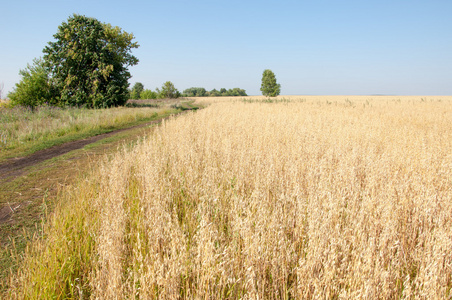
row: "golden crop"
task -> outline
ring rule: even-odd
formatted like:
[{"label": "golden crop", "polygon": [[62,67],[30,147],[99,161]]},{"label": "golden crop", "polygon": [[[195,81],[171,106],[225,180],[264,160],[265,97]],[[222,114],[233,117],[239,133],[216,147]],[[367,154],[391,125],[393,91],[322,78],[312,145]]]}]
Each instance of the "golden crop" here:
[{"label": "golden crop", "polygon": [[[26,266],[14,280],[17,296],[42,289],[79,296],[84,293],[103,299],[130,298],[265,299],[327,299],[331,298],[352,299],[445,299],[452,296],[452,104],[449,98],[391,97],[343,97],[278,99],[272,103],[218,99],[205,109],[166,121],[133,149],[123,151],[102,164],[95,176],[72,191],[71,201],[86,203],[79,210],[68,204],[74,212],[72,218],[57,212],[54,223],[74,224],[71,233],[78,228],[86,246],[67,246],[68,238],[52,238],[64,235],[71,236],[66,229],[49,229],[49,242],[29,256]],[[73,290],[53,277],[50,269],[61,270],[67,261],[80,260],[80,247],[89,258],[80,263],[75,277],[67,276]],[[52,263],[58,239],[64,241],[58,247],[67,249],[60,262]],[[38,275],[38,265],[46,263],[46,275]]]}]

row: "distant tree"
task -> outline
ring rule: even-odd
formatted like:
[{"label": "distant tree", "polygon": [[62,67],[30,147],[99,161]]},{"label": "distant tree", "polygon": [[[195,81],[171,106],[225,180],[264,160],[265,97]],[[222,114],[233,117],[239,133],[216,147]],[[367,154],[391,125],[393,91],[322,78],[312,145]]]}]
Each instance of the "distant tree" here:
[{"label": "distant tree", "polygon": [[230,94],[232,94],[232,96],[247,96],[246,91],[242,89],[238,88],[232,88],[234,89],[230,90]]},{"label": "distant tree", "polygon": [[142,100],[151,99],[157,99],[158,97],[158,93],[149,89],[144,89],[140,94],[139,100],[140,99],[144,99]]},{"label": "distant tree", "polygon": [[280,84],[277,83],[275,75],[271,70],[267,69],[263,72],[261,87],[260,89],[262,92],[262,94],[268,97],[274,97],[279,95],[280,93]]},{"label": "distant tree", "polygon": [[228,89],[227,94],[226,92],[227,96],[238,96],[238,94],[232,89]]},{"label": "distant tree", "polygon": [[209,97],[230,96],[247,96],[246,92],[244,89],[236,88],[231,89],[227,90],[228,89],[223,88],[219,91],[215,89],[214,89],[209,92],[207,92],[205,88],[196,87],[192,87],[192,88],[185,89],[182,94],[185,97],[204,97],[211,96]]},{"label": "distant tree", "polygon": [[199,97],[203,97],[207,96],[207,92],[205,88],[197,88],[196,95]]},{"label": "distant tree", "polygon": [[48,70],[45,68],[43,59],[39,58],[40,59],[34,59],[32,65],[28,64],[26,69],[20,71],[19,73],[22,77],[20,82],[16,84],[14,90],[8,94],[8,98],[11,100],[13,105],[19,105],[28,106],[32,108],[46,103],[54,105],[57,105],[58,95],[57,90],[51,80]]},{"label": "distant tree", "polygon": [[130,97],[132,99],[140,99],[142,93],[144,89],[144,85],[142,83],[138,82],[136,82],[132,88],[131,90]]},{"label": "distant tree", "polygon": [[228,91],[224,88],[221,88],[220,90],[220,94],[223,96],[227,96]]},{"label": "distant tree", "polygon": [[176,89],[174,85],[171,81],[168,81],[163,84],[161,89],[157,89],[157,93],[159,94],[159,98],[176,98],[180,97],[180,92]]},{"label": "distant tree", "polygon": [[183,96],[188,97],[202,97],[207,96],[207,92],[205,88],[199,87],[190,87],[192,88],[185,89],[182,94]]},{"label": "distant tree", "polygon": [[209,92],[209,96],[213,97],[217,97],[221,96],[221,94],[218,90],[214,89]]},{"label": "distant tree", "polygon": [[122,105],[128,100],[128,81],[131,77],[127,67],[138,64],[138,59],[130,53],[133,48],[138,48],[138,44],[132,41],[135,37],[118,27],[102,23],[96,19],[75,14],[60,25],[57,32],[54,36],[56,42],[50,42],[44,49],[44,59],[49,70],[61,95],[60,100],[63,105],[93,107],[106,107]]},{"label": "distant tree", "polygon": [[188,88],[183,91],[182,94],[183,97],[195,97],[196,93],[196,88],[192,87],[193,88]]}]

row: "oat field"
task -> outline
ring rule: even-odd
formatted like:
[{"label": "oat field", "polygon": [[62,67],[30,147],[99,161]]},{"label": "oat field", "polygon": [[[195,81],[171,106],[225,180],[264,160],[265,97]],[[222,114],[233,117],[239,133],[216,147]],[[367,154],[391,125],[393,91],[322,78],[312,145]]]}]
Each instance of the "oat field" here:
[{"label": "oat field", "polygon": [[11,277],[8,298],[186,299],[447,299],[452,297],[452,97],[407,97],[347,96],[301,97],[264,98],[202,99],[211,103],[204,109],[166,121],[132,149],[124,149],[93,168],[92,175],[81,179],[77,185],[62,192],[60,206],[24,257],[18,258],[24,267]]}]

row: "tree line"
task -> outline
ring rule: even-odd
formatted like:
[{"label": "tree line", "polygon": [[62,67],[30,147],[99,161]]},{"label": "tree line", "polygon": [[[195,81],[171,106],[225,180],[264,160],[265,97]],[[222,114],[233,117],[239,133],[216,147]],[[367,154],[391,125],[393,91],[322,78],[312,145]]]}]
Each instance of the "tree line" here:
[{"label": "tree line", "polygon": [[135,83],[133,87],[129,91],[129,99],[155,99],[176,98],[180,98],[181,94],[175,87],[171,81],[166,81],[161,88],[158,88],[154,91],[150,89],[144,89],[144,85],[139,82]]},{"label": "tree line", "polygon": [[167,98],[190,97],[210,97],[233,96],[247,96],[245,89],[236,88],[230,89],[221,88],[220,90],[212,89],[211,91],[207,91],[205,88],[199,87],[193,87],[185,89],[181,94],[175,87],[172,82],[168,81],[163,85],[161,89],[157,88],[155,91],[150,89],[145,89],[143,84],[140,82],[135,83],[134,85],[130,90],[130,99],[156,99]]},{"label": "tree line", "polygon": [[[129,90],[129,80],[131,76],[128,67],[138,64],[139,60],[131,54],[131,50],[139,47],[133,35],[109,24],[103,23],[94,18],[75,14],[59,26],[57,32],[54,36],[55,41],[50,42],[43,50],[44,56],[33,60],[33,64],[20,71],[21,80],[8,95],[14,105],[20,105],[34,107],[45,104],[59,106],[74,106],[92,108],[99,108],[124,105],[128,99],[147,99],[188,97],[227,96],[247,96],[246,91],[239,88],[214,90],[209,91],[201,87],[186,88],[181,94],[170,80],[154,91],[145,89],[141,83],[137,83]],[[280,93],[280,86],[276,81],[274,73],[270,70],[264,70],[261,88],[263,95],[274,97]]]},{"label": "tree line", "polygon": [[232,96],[247,96],[245,89],[235,88],[230,89],[222,88],[219,90],[215,89],[215,88],[210,91],[208,91],[204,88],[200,87],[192,87],[184,90],[182,95],[185,97],[211,97]]}]

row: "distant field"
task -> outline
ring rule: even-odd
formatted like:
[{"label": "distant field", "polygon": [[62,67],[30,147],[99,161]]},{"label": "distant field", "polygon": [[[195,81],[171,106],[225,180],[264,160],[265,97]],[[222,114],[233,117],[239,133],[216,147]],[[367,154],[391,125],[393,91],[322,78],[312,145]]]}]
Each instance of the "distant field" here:
[{"label": "distant field", "polygon": [[197,102],[211,105],[204,109],[169,120],[132,149],[122,151],[100,163],[93,174],[62,194],[61,205],[45,229],[44,239],[37,239],[23,259],[20,271],[12,277],[9,298],[127,298],[131,296],[144,299],[200,298],[205,299],[363,299],[449,299],[452,292],[452,97],[367,96],[285,96],[270,100],[263,97],[197,98]]},{"label": "distant field", "polygon": [[407,102],[412,101],[416,102],[435,101],[452,101],[452,96],[394,96],[372,95],[306,95],[283,95],[281,96],[273,97],[257,96],[235,97],[193,97],[187,99],[195,99],[198,101],[209,103],[223,102],[227,102],[245,99],[245,100],[254,101],[272,102],[285,101],[298,102],[302,101],[319,103],[318,102],[327,101],[333,103],[335,102],[342,103],[347,100],[359,103],[366,103],[366,101],[375,101],[379,102],[383,101],[388,102],[395,102],[402,101]]}]

